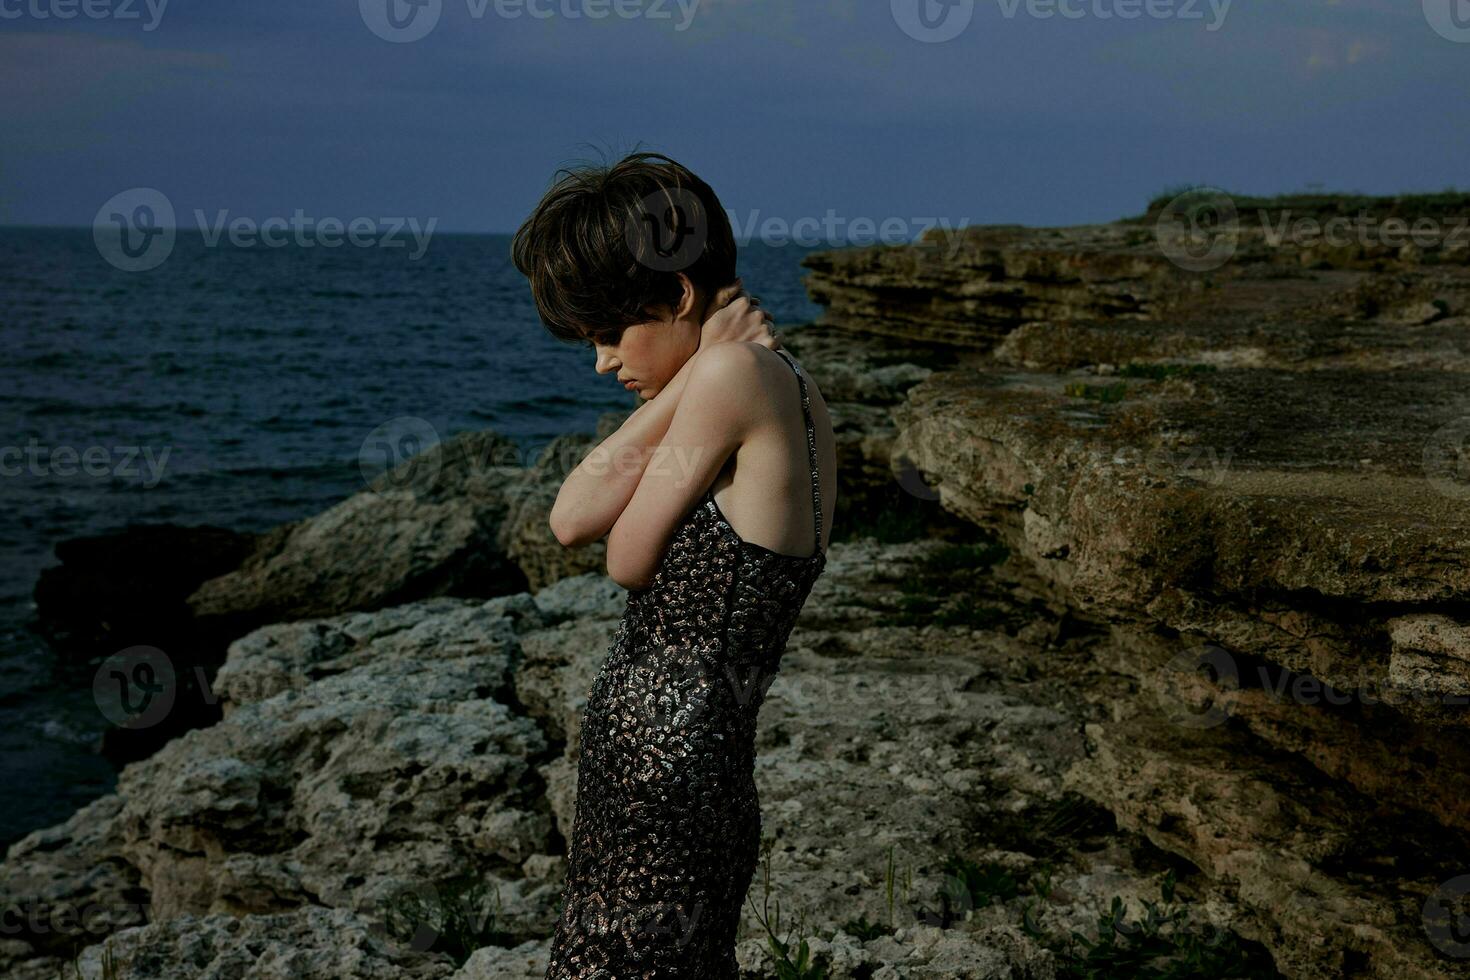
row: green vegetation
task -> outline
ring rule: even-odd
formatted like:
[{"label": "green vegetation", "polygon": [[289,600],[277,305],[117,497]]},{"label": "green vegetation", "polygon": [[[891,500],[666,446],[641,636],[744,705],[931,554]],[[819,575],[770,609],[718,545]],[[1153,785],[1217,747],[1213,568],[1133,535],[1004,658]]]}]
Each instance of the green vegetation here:
[{"label": "green vegetation", "polygon": [[1004,562],[1009,556],[1009,550],[996,539],[991,538],[976,542],[947,544],[932,555],[925,564],[923,574],[927,576],[945,576],[960,573],[970,573],[980,568],[990,567]]},{"label": "green vegetation", "polygon": [[1087,846],[1087,841],[1114,833],[1116,825],[1112,815],[1104,808],[1074,792],[1068,792],[1054,803],[999,817],[988,824],[989,837],[998,846],[1004,849],[1033,855],[1046,861],[1054,859],[1068,851]]},{"label": "green vegetation", "polygon": [[925,536],[927,530],[924,512],[917,505],[917,500],[910,498],[915,503],[904,506],[886,507],[867,521],[844,521],[842,536],[843,540],[871,537],[884,544],[899,543],[915,540]]},{"label": "green vegetation", "polygon": [[1034,931],[1034,921],[1026,919],[1026,927],[1036,939],[1059,954],[1058,976],[1067,980],[1106,980],[1123,977],[1151,980],[1265,980],[1281,976],[1261,950],[1247,950],[1236,934],[1210,926],[1191,925],[1188,908],[1173,904],[1175,882],[1171,871],[1163,882],[1163,903],[1143,901],[1143,918],[1129,922],[1122,897],[1114,896],[1109,910],[1098,918],[1096,940],[1073,931],[1059,947],[1055,937]]},{"label": "green vegetation", "polygon": [[970,910],[1003,905],[1027,893],[1030,897],[1019,909],[1022,928],[1041,945],[1058,955],[1058,976],[1070,980],[1115,980],[1122,977],[1143,980],[1263,980],[1280,976],[1261,949],[1247,949],[1238,936],[1226,930],[1191,923],[1189,908],[1175,903],[1175,877],[1170,870],[1162,883],[1162,902],[1143,901],[1143,917],[1130,921],[1123,898],[1114,895],[1108,910],[1098,918],[1095,939],[1074,930],[1067,936],[1051,933],[1040,924],[1045,904],[1053,898],[1052,867],[1044,863],[1022,883],[1010,870],[994,861],[979,865],[958,856],[946,861],[944,882],[937,895],[939,910],[922,909],[921,919],[945,929],[962,920]]},{"label": "green vegetation", "polygon": [[[100,980],[121,980],[121,968],[117,961],[109,939],[104,941],[100,956]],[[80,949],[70,963],[71,975],[67,975],[67,965],[63,965],[58,972],[58,980],[82,980],[83,976],[80,963]]]},{"label": "green vegetation", "polygon": [[911,868],[905,867],[901,879],[895,870],[895,847],[890,843],[887,856],[885,876],[885,896],[887,911],[887,925],[868,922],[865,912],[859,919],[849,921],[842,926],[842,931],[866,941],[892,933],[896,927],[895,906],[897,890],[901,887],[903,894],[903,901],[907,904],[912,888]]},{"label": "green vegetation", "polygon": [[1192,191],[1199,191],[1202,203],[1217,189],[1228,194],[1238,213],[1285,209],[1305,213],[1355,213],[1364,211],[1401,216],[1463,215],[1470,212],[1470,192],[1451,187],[1439,192],[1392,195],[1368,195],[1353,191],[1338,192],[1310,191],[1267,196],[1235,194],[1203,184],[1182,184],[1166,188],[1149,201],[1144,214],[1120,219],[1125,223],[1139,223],[1152,220],[1155,215],[1177,198]]},{"label": "green vegetation", "polygon": [[397,895],[387,907],[385,920],[388,933],[398,942],[409,943],[431,937],[428,951],[446,953],[461,968],[476,949],[490,945],[513,946],[516,938],[495,928],[501,907],[497,890],[492,908],[487,902],[484,884],[477,880],[453,881],[438,889],[429,898],[409,890]]},{"label": "green vegetation", "polygon": [[842,926],[842,931],[865,942],[890,934],[893,930],[889,927],[879,924],[868,922],[865,913],[860,918],[849,921]]},{"label": "green vegetation", "polygon": [[1190,377],[1201,374],[1213,373],[1217,370],[1213,365],[1195,364],[1153,364],[1131,363],[1122,367],[1118,372],[1119,377],[1134,378],[1144,378],[1154,380],[1164,380],[1171,377]]},{"label": "green vegetation", "polygon": [[1009,558],[1009,550],[997,540],[991,538],[975,542],[946,544],[934,552],[923,565],[899,582],[900,598],[890,621],[895,625],[917,626],[931,624],[947,627],[965,627],[975,629],[992,629],[1004,621],[1006,615],[1002,610],[978,603],[973,591],[975,575]]},{"label": "green vegetation", "polygon": [[797,938],[793,941],[791,931],[784,938],[777,935],[780,929],[780,904],[777,898],[774,914],[770,909],[771,892],[770,875],[770,860],[775,841],[775,836],[762,838],[763,890],[762,909],[756,912],[752,901],[752,909],[768,936],[768,948],[775,980],[826,980],[826,969],[812,962],[809,946],[804,933],[804,921],[799,917],[794,932]]},{"label": "green vegetation", "polygon": [[964,919],[969,911],[1002,904],[1015,898],[1021,893],[1021,886],[1010,870],[995,862],[978,865],[963,857],[951,856],[943,866],[944,879],[936,896],[937,910],[924,907],[919,911],[920,918],[927,924],[948,928]]},{"label": "green vegetation", "polygon": [[1077,397],[1100,401],[1106,403],[1113,403],[1123,400],[1127,393],[1127,385],[1122,383],[1099,385],[1083,382],[1069,382],[1065,388],[1065,394],[1071,397]]},{"label": "green vegetation", "polygon": [[[1142,900],[1142,914],[1130,917],[1124,898],[1115,895],[1097,920],[1095,936],[1074,930],[1064,935],[1042,925],[1048,907],[1058,898],[1053,861],[1041,859],[1024,876],[996,861],[978,863],[956,854],[943,864],[943,880],[935,896],[935,907],[921,906],[913,910],[920,922],[948,929],[963,921],[972,910],[1012,907],[1024,932],[1057,957],[1058,977],[1072,980],[1278,980],[1280,975],[1261,946],[1246,943],[1232,932],[1192,920],[1190,907],[1176,900],[1176,873],[1170,869],[1161,880],[1161,901]],[[780,936],[780,907],[771,915],[770,857],[775,837],[762,840],[764,900],[757,917],[767,932],[772,975],[777,980],[827,980],[826,967],[814,963],[809,945],[800,924],[793,935]],[[891,934],[900,923],[895,918],[896,903],[909,908],[911,877],[908,868],[900,875],[895,870],[894,847],[889,847],[884,881],[889,923],[871,923],[865,915],[844,924],[840,930],[865,942]],[[1034,833],[1087,836],[1100,827],[1095,807],[1065,800],[1028,816]]]}]

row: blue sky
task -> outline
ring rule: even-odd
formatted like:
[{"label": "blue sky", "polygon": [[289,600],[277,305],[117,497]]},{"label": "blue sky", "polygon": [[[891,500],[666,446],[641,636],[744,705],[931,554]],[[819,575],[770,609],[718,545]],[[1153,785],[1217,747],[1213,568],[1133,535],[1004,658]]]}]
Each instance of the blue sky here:
[{"label": "blue sky", "polygon": [[[975,0],[969,22],[953,39],[926,43],[904,32],[917,0],[705,0],[616,0],[630,16],[588,17],[599,0],[440,0],[432,30],[416,42],[392,43],[373,33],[385,0],[170,0],[156,17],[145,0],[0,0],[0,222],[87,225],[105,200],[134,186],[161,189],[182,214],[354,216],[435,218],[439,231],[513,231],[560,165],[588,155],[588,144],[621,151],[638,144],[667,153],[705,175],[738,218],[863,217],[1054,225],[1098,221],[1138,212],[1150,197],[1176,184],[1202,182],[1249,194],[1321,188],[1379,193],[1470,187],[1464,162],[1470,159],[1470,42],[1437,32],[1426,9],[1458,3],[1470,34],[1470,0],[1233,0],[1131,0],[1155,12],[1124,20],[1130,0],[1060,0],[1072,16],[1046,15],[1048,0]],[[88,3],[95,16],[56,16]]]}]

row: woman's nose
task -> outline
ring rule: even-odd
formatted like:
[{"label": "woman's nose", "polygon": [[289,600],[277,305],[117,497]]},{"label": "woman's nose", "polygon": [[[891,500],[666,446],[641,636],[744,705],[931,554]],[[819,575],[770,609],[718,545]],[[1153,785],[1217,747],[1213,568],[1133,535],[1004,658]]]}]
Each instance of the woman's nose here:
[{"label": "woman's nose", "polygon": [[598,352],[596,360],[596,369],[597,373],[607,373],[611,370],[614,370],[614,356],[609,352]]}]

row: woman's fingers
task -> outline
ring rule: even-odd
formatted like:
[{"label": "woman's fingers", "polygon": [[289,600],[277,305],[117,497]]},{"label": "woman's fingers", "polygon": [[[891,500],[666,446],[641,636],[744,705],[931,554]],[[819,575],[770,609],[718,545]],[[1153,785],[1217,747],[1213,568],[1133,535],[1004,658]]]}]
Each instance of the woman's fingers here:
[{"label": "woman's fingers", "polygon": [[743,282],[738,278],[735,282],[717,290],[708,303],[707,312],[710,315],[728,306],[743,294]]}]

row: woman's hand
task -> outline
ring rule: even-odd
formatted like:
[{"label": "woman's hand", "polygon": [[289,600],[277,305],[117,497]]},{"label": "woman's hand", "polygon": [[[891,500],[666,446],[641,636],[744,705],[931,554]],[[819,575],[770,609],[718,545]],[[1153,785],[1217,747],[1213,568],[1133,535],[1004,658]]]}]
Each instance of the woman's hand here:
[{"label": "woman's hand", "polygon": [[720,290],[714,295],[707,306],[701,332],[701,347],[714,343],[746,341],[758,343],[773,350],[781,349],[780,337],[774,330],[774,321],[770,314],[759,308],[759,299],[745,293],[742,280],[737,279],[735,283]]}]

